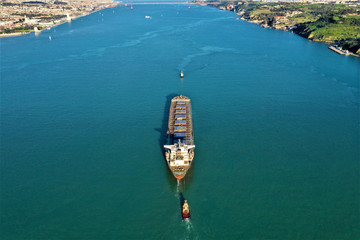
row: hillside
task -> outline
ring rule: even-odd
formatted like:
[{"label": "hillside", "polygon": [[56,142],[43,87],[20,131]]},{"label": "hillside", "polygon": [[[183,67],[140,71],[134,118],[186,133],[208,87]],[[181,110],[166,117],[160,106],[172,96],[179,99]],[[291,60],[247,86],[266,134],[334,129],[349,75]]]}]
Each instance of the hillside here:
[{"label": "hillside", "polygon": [[245,2],[223,2],[217,6],[221,9],[233,11],[240,15],[243,20],[256,23],[264,27],[291,31],[301,36],[311,40],[325,42],[329,44],[335,44],[355,54],[360,55],[360,5],[352,4],[353,5],[343,4],[321,4],[270,2]]}]

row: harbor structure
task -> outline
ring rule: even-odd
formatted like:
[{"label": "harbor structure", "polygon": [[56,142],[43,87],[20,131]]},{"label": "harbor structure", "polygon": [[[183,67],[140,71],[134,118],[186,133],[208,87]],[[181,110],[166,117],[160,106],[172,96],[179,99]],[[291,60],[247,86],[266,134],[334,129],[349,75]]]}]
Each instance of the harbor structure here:
[{"label": "harbor structure", "polygon": [[348,50],[344,50],[341,48],[337,46],[329,46],[329,50],[330,49],[335,52],[342,55],[350,55],[350,52]]}]

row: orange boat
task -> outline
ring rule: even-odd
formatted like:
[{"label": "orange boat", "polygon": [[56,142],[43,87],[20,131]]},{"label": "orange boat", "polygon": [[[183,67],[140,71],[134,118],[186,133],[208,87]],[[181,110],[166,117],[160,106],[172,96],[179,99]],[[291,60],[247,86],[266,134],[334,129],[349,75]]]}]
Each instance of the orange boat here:
[{"label": "orange boat", "polygon": [[183,205],[182,212],[182,216],[184,220],[190,220],[190,208],[188,204],[187,200],[185,200]]}]

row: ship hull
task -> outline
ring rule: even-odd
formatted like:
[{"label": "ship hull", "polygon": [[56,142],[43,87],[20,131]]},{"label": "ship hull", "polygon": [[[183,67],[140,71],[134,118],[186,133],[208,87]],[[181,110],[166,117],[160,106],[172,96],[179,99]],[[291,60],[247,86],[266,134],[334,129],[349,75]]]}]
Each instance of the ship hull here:
[{"label": "ship hull", "polygon": [[165,153],[165,157],[168,165],[175,178],[180,179],[184,178],[188,170],[191,166],[192,162],[194,158],[194,148],[195,150],[194,139],[192,117],[192,112],[191,103],[190,99],[184,96],[178,96],[172,99],[170,109],[169,115],[168,130],[168,141],[166,145],[164,145]]}]

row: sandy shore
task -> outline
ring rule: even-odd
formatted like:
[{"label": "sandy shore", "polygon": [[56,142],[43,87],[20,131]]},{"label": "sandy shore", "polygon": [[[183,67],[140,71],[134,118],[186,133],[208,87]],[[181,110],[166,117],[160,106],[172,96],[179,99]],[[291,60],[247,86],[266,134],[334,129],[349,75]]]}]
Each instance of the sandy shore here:
[{"label": "sandy shore", "polygon": [[29,34],[34,31],[29,31],[27,32],[18,32],[6,34],[0,34],[0,38],[11,37],[13,37],[20,36]]}]

